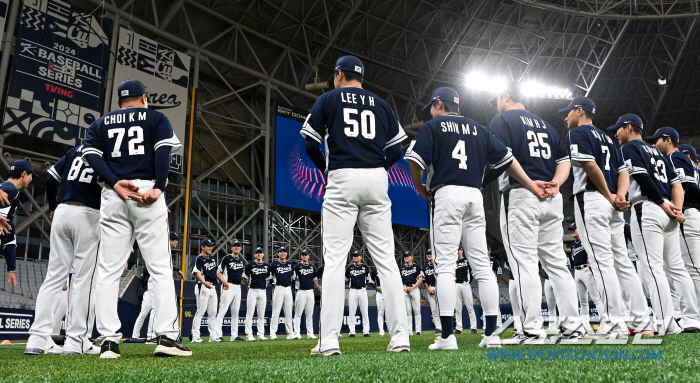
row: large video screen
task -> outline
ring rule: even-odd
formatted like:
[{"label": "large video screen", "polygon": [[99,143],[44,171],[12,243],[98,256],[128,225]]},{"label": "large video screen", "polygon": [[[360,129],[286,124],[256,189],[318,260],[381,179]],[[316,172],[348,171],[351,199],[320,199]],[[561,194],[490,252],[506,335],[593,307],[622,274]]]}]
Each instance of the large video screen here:
[{"label": "large video screen", "polygon": [[[275,186],[275,204],[282,206],[320,212],[326,181],[325,175],[315,166],[305,151],[305,141],[299,133],[308,112],[294,107],[278,106],[276,115]],[[410,175],[407,162],[402,159],[389,170],[389,196],[392,202],[392,222],[401,225],[423,228],[429,228],[428,204],[426,200],[422,198],[414,188]]]}]

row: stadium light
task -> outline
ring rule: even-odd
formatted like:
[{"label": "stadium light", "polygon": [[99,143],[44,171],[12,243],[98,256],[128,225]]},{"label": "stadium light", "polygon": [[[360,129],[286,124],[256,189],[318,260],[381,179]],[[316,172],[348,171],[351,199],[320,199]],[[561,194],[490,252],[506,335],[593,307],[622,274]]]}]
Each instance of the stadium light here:
[{"label": "stadium light", "polygon": [[502,77],[494,77],[488,76],[480,72],[472,72],[466,76],[465,80],[465,84],[467,87],[491,93],[498,93],[506,89],[507,84],[507,80]]},{"label": "stadium light", "polygon": [[564,99],[573,99],[573,93],[567,88],[553,86],[549,86],[533,81],[521,83],[521,91],[526,97],[541,98]]},{"label": "stadium light", "polygon": [[[527,97],[536,98],[565,99],[573,99],[573,92],[569,89],[564,87],[550,86],[534,81],[520,83],[520,92]],[[489,76],[479,72],[471,72],[465,78],[465,85],[470,88],[479,90],[493,94],[498,94],[506,89],[508,82],[504,77]]]}]

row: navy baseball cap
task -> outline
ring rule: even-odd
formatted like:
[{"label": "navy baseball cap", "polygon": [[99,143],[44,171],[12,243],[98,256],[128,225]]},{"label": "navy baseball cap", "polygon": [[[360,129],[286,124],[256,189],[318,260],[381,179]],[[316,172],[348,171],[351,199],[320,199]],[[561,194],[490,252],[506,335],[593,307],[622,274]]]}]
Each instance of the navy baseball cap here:
[{"label": "navy baseball cap", "polygon": [[258,254],[256,253],[264,253],[263,249],[261,247],[257,247],[254,252],[254,253]]},{"label": "navy baseball cap", "polygon": [[650,141],[654,141],[662,137],[670,137],[673,142],[679,142],[679,135],[677,131],[673,128],[669,127],[663,127],[656,130],[654,135],[646,137],[645,136],[645,140]]},{"label": "navy baseball cap", "polygon": [[686,144],[682,144],[678,146],[678,148],[682,153],[686,154],[690,154],[695,157],[697,156],[697,154],[696,150],[693,146]]},{"label": "navy baseball cap", "polygon": [[457,92],[453,89],[448,87],[440,87],[435,90],[432,95],[429,103],[421,109],[424,111],[428,110],[431,106],[434,101],[438,99],[459,104],[459,96]]},{"label": "navy baseball cap", "polygon": [[216,244],[208,239],[204,239],[200,241],[200,246],[213,246]]},{"label": "navy baseball cap", "polygon": [[302,256],[305,255],[309,256],[310,254],[310,252],[309,251],[305,249],[306,250],[302,250],[301,253]]},{"label": "navy baseball cap", "polygon": [[242,248],[242,244],[237,240],[233,240],[232,243],[231,247],[237,246],[241,246]]},{"label": "navy baseball cap", "polygon": [[462,245],[460,244],[458,248],[458,250],[464,250]]},{"label": "navy baseball cap", "polygon": [[356,251],[354,252],[353,252],[352,256],[355,257],[362,256],[362,253],[360,251]]},{"label": "navy baseball cap", "polygon": [[582,96],[573,99],[570,103],[568,107],[559,110],[559,113],[566,113],[572,110],[580,107],[584,110],[594,114],[596,110],[596,106],[594,102],[589,98]]},{"label": "navy baseball cap", "polygon": [[612,131],[617,131],[621,127],[630,124],[643,130],[643,123],[640,117],[635,114],[631,114],[626,114],[622,116],[618,119],[617,123],[612,126],[608,127],[607,130]]},{"label": "navy baseball cap", "polygon": [[573,223],[569,225],[568,228],[569,231],[572,231],[577,229],[577,227],[576,223]]},{"label": "navy baseball cap", "polygon": [[38,177],[37,173],[33,171],[33,168],[30,162],[26,160],[17,160],[11,165],[10,170],[11,172],[18,171],[22,171],[20,172],[26,171],[30,173],[34,176]]},{"label": "navy baseball cap", "polygon": [[487,250],[491,250],[491,246],[489,245],[487,245]]},{"label": "navy baseball cap", "polygon": [[118,89],[118,93],[119,99],[144,95],[147,95],[147,91],[145,86],[140,81],[136,80],[129,79],[124,81],[119,85]]},{"label": "navy baseball cap", "polygon": [[426,254],[431,254],[432,256],[432,251],[433,250],[429,249],[426,251]]},{"label": "navy baseball cap", "polygon": [[413,256],[412,252],[410,251],[406,251],[403,256],[406,257]]},{"label": "navy baseball cap", "polygon": [[179,240],[183,238],[177,234],[173,231],[170,231],[169,236],[170,240]]},{"label": "navy baseball cap", "polygon": [[286,247],[282,246],[283,247],[279,247],[277,251],[278,253],[281,252],[287,252],[287,251]]},{"label": "navy baseball cap", "polygon": [[328,81],[332,82],[335,74],[338,70],[352,72],[356,73],[364,77],[364,66],[361,60],[354,56],[344,56],[339,58],[336,62],[334,70]]}]

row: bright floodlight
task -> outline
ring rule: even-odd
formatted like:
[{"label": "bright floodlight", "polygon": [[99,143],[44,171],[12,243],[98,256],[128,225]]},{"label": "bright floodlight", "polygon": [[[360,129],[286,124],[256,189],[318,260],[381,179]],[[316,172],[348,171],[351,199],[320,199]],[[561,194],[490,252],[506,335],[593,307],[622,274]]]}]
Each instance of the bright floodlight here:
[{"label": "bright floodlight", "polygon": [[505,90],[507,83],[507,79],[500,77],[493,77],[485,75],[479,72],[472,72],[466,76],[465,84],[467,87],[495,94]]},{"label": "bright floodlight", "polygon": [[522,82],[520,90],[526,97],[537,98],[571,99],[573,98],[573,93],[568,88],[564,88],[553,86],[547,86],[541,83],[533,81]]}]

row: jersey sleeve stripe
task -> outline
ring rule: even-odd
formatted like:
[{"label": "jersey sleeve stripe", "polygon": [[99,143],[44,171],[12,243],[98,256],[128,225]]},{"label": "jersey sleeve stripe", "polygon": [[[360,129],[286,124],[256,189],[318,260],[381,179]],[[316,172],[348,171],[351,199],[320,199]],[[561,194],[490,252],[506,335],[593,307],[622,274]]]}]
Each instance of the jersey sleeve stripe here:
[{"label": "jersey sleeve stripe", "polygon": [[668,182],[671,184],[673,184],[681,181],[679,177],[676,177],[672,179]]},{"label": "jersey sleeve stripe", "polygon": [[513,157],[512,153],[509,151],[507,155],[505,157],[495,164],[492,164],[491,167],[493,169],[497,169],[505,165],[510,161],[512,161]]},{"label": "jersey sleeve stripe", "polygon": [[305,123],[300,132],[301,136],[305,138],[305,139],[310,137],[311,138],[318,142],[319,144],[323,142],[323,138],[312,128],[307,124]]},{"label": "jersey sleeve stripe", "polygon": [[419,165],[422,169],[426,169],[428,167],[422,158],[422,157],[415,152],[410,152],[412,153],[407,153],[404,157],[404,159],[408,161],[409,160],[414,162]]},{"label": "jersey sleeve stripe", "polygon": [[54,165],[53,167],[52,165],[48,170],[47,172],[56,180],[60,182],[62,179],[61,177],[55,169]]},{"label": "jersey sleeve stripe", "polygon": [[639,174],[648,174],[647,170],[645,168],[637,167],[632,167],[632,170],[630,171],[630,175]]},{"label": "jersey sleeve stripe", "polygon": [[84,148],[83,151],[83,157],[88,154],[96,154],[101,157],[103,156],[103,152],[95,148]]},{"label": "jersey sleeve stripe", "polygon": [[591,155],[581,154],[579,154],[575,156],[573,155],[571,156],[571,160],[577,161],[581,161],[585,162],[590,161],[595,161],[595,157]]},{"label": "jersey sleeve stripe", "polygon": [[617,172],[618,170],[618,173],[623,171],[626,170],[627,170],[627,169],[626,165],[623,164],[622,166],[618,167]]},{"label": "jersey sleeve stripe", "polygon": [[560,158],[555,161],[557,165],[558,164],[564,163],[566,162],[570,162],[570,159],[568,155],[567,156]]},{"label": "jersey sleeve stripe", "polygon": [[403,141],[407,136],[403,130],[402,129],[398,135],[393,138],[386,144],[385,149]]},{"label": "jersey sleeve stripe", "polygon": [[154,151],[163,146],[170,146],[171,148],[171,154],[177,154],[181,151],[182,147],[181,143],[175,135],[174,134],[171,138],[165,139],[158,142],[154,145]]}]

